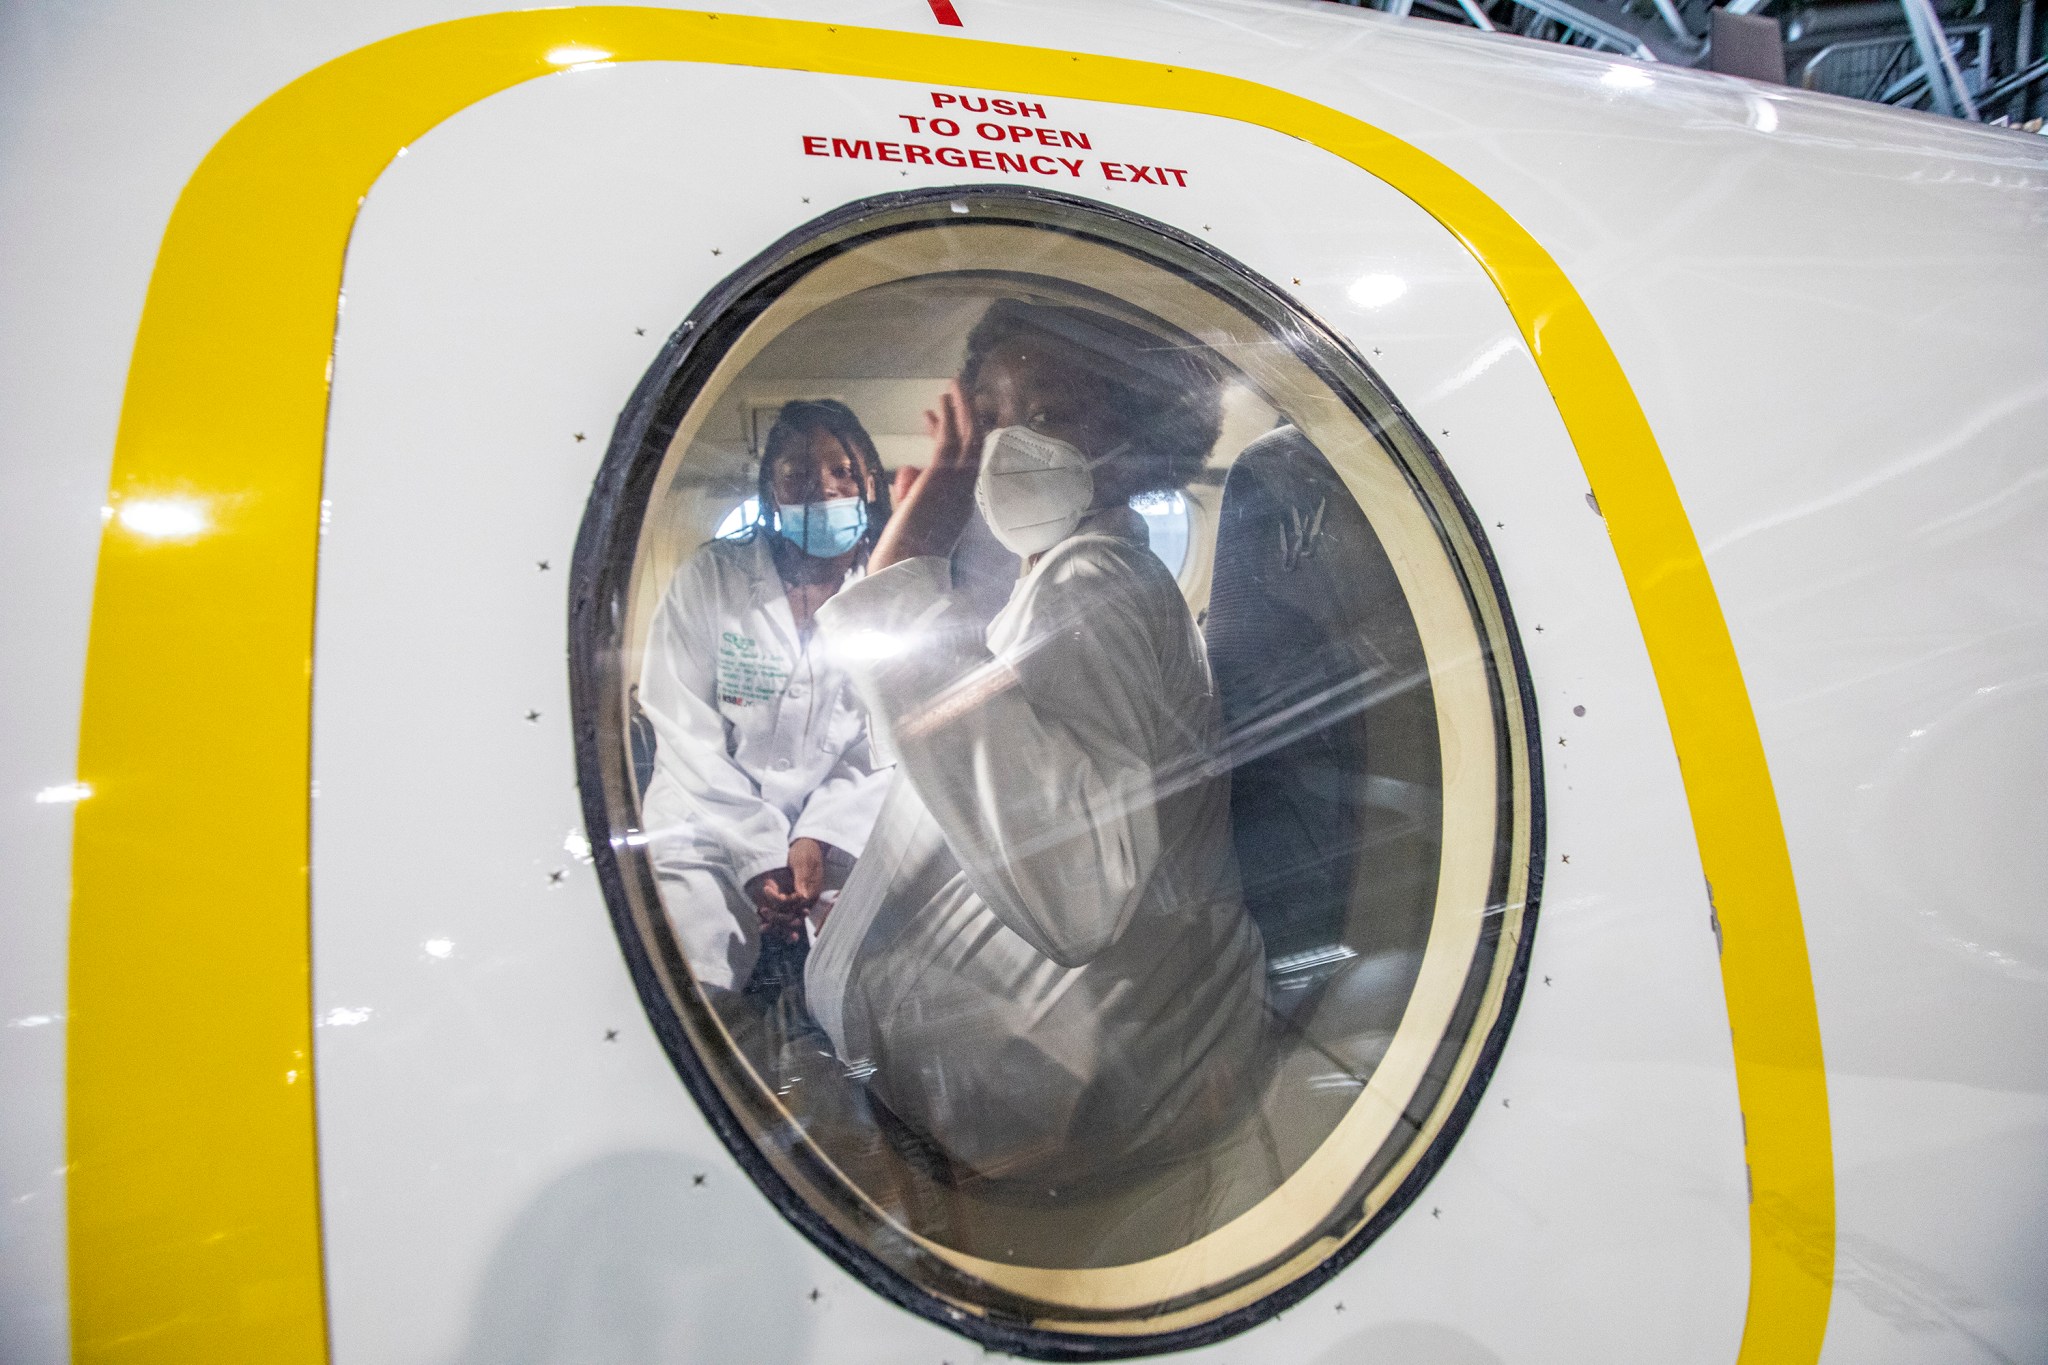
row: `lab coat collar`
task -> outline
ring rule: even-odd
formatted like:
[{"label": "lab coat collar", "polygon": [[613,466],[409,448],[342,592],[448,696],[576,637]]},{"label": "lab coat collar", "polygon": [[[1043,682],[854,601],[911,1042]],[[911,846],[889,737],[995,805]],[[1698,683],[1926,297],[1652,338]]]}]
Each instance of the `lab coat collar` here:
[{"label": "lab coat collar", "polygon": [[[785,644],[793,654],[800,654],[805,646],[805,637],[797,628],[787,597],[787,590],[776,565],[770,539],[772,532],[762,528],[745,547],[751,552],[747,564],[752,590],[750,608],[766,612],[777,630],[783,635]],[[856,562],[849,570],[840,590],[861,580],[865,575],[865,563]]]},{"label": "lab coat collar", "polygon": [[[1003,610],[996,619],[1001,622],[1028,589],[1078,538],[1088,535],[1100,535],[1122,540],[1140,547],[1149,547],[1149,533],[1142,517],[1125,504],[1095,510],[1085,515],[1070,535],[1054,546],[1036,557],[1020,575]],[[992,622],[990,640],[995,639],[996,627]]]},{"label": "lab coat collar", "polygon": [[1143,546],[1149,546],[1149,533],[1142,517],[1127,505],[1117,505],[1096,510],[1085,515],[1076,527],[1074,535],[1089,534],[1107,535]]},{"label": "lab coat collar", "polygon": [[749,552],[746,565],[751,585],[752,606],[758,608],[783,595],[785,590],[775,564],[770,539],[771,532],[764,529],[757,529],[746,547]]}]

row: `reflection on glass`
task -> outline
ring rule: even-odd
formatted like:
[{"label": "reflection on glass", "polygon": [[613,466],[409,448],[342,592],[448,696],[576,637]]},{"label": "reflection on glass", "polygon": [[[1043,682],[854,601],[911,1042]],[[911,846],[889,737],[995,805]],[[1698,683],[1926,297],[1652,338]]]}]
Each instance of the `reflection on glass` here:
[{"label": "reflection on glass", "polygon": [[[1340,389],[1304,360],[1304,334],[1188,281],[1200,262],[1152,265],[1129,237],[1113,247],[1023,221],[960,223],[960,203],[940,199],[919,219],[780,275],[677,399],[625,576],[614,655],[598,661],[628,716],[613,757],[643,794],[603,846],[642,861],[680,975],[667,985],[691,1050],[769,1167],[868,1257],[950,1302],[1071,1333],[1227,1312],[1301,1274],[1303,1247],[1343,1244],[1441,1134],[1500,1010],[1515,947],[1530,816],[1522,719],[1503,705],[1501,612],[1484,618],[1453,499],[1387,444],[1405,420],[1368,386]],[[709,1032],[674,992],[708,1004]]]},{"label": "reflection on glass", "polygon": [[657,612],[636,698],[654,744],[643,809],[653,867],[685,958],[701,987],[723,992],[778,986],[798,973],[809,942],[807,922],[825,916],[866,840],[886,786],[845,671],[818,639],[816,613],[861,570],[889,515],[888,489],[872,440],[850,409],[836,402],[792,402],[782,409],[766,441],[750,522],[705,544],[674,576]]}]

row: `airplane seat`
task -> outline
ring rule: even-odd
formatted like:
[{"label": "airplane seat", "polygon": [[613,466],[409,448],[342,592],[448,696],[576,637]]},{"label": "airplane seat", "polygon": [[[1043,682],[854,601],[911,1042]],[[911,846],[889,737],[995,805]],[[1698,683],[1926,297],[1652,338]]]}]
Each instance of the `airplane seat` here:
[{"label": "airplane seat", "polygon": [[[1296,428],[1285,425],[1251,443],[1232,466],[1224,485],[1205,635],[1225,725],[1224,755],[1233,767],[1232,822],[1247,909],[1263,935],[1276,989],[1304,973],[1319,979],[1373,945],[1372,926],[1355,924],[1355,905],[1371,906],[1357,892],[1362,858],[1374,841],[1388,842],[1383,813],[1374,813],[1373,759],[1416,748],[1417,692],[1427,706],[1428,686],[1416,632],[1389,561],[1364,513],[1324,455]],[[1381,737],[1376,716],[1399,724]]]}]

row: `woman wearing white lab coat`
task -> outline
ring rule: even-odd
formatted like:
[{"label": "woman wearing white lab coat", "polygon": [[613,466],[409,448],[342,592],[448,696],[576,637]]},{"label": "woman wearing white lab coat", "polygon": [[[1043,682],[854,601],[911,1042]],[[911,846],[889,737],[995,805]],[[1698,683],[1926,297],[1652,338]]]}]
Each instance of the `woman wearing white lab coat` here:
[{"label": "woman wearing white lab coat", "polygon": [[[1210,763],[1221,725],[1199,632],[1173,578],[1147,547],[1132,495],[1185,484],[1205,460],[1219,426],[1215,380],[1204,364],[1109,318],[1083,310],[1000,302],[973,331],[961,377],[932,418],[937,446],[930,469],[898,478],[896,514],[870,561],[870,572],[819,612],[828,640],[847,649],[874,728],[899,765],[876,829],[807,965],[810,1006],[842,1057],[896,1115],[979,1175],[1072,1183],[1169,1161],[1219,1139],[1257,1092],[1266,1058],[1263,948],[1241,902],[1229,825],[1229,778]],[[1025,559],[1025,574],[985,635],[951,583],[946,557],[978,500],[992,531]]]},{"label": "woman wearing white lab coat", "polygon": [[786,945],[802,943],[805,916],[829,907],[833,887],[864,846],[887,784],[873,757],[863,712],[846,675],[814,627],[816,608],[861,574],[861,567],[888,517],[888,493],[872,441],[850,410],[835,401],[785,404],[766,442],[759,482],[759,520],[738,534],[707,543],[672,579],[654,619],[637,697],[656,735],[654,770],[643,800],[643,819],[663,902],[687,962],[701,984],[719,992],[744,989],[761,957],[764,933]]}]

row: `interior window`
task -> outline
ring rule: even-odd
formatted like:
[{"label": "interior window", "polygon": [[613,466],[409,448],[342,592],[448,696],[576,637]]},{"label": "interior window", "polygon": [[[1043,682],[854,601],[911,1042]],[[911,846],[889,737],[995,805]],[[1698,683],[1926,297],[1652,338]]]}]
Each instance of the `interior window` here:
[{"label": "interior window", "polygon": [[1191,533],[1189,499],[1179,489],[1142,494],[1134,498],[1130,505],[1144,520],[1150,548],[1171,574],[1178,578],[1186,564]]},{"label": "interior window", "polygon": [[758,496],[750,496],[731,509],[719,522],[713,534],[716,539],[730,539],[739,535],[748,527],[755,525],[759,518],[760,502]]},{"label": "interior window", "polygon": [[893,1297],[990,1345],[1086,1351],[1153,1349],[1246,1325],[1329,1259],[1355,1255],[1405,1205],[1490,1066],[1525,960],[1538,783],[1508,611],[1462,504],[1423,438],[1355,354],[1242,268],[1166,230],[1079,200],[977,191],[903,196],[838,212],[738,274],[681,327],[622,428],[586,518],[572,647],[581,777],[601,871],[634,977],[683,1078],[763,1190],[831,1253]]}]

